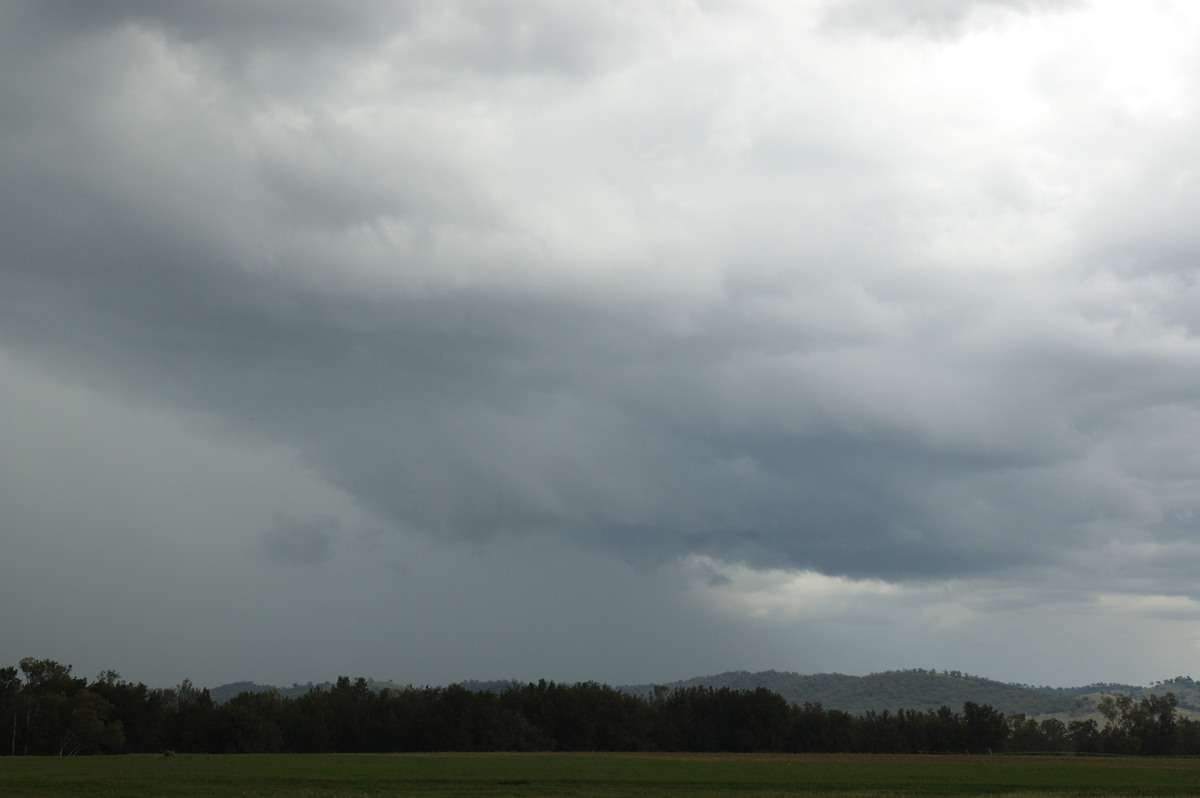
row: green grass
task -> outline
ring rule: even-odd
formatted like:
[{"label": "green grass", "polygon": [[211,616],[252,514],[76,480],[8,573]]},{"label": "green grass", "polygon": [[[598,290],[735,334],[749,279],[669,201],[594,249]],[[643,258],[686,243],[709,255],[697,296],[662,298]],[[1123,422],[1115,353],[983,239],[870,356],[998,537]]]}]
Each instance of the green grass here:
[{"label": "green grass", "polygon": [[872,796],[939,796],[962,795],[1025,796],[1200,796],[1200,760],[1066,759],[867,757],[701,757],[541,754],[307,755],[159,756],[0,758],[0,796],[112,796],[121,798],[195,796],[330,798],[365,798],[369,796],[721,796],[729,797],[801,795]]}]

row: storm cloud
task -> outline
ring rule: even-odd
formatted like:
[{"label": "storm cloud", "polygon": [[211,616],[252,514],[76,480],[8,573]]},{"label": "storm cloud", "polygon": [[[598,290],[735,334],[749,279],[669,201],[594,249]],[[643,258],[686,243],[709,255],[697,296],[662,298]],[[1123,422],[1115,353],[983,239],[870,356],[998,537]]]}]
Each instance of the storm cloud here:
[{"label": "storm cloud", "polygon": [[[337,507],[273,497],[252,514],[260,526],[220,534],[269,560],[345,570],[379,546],[417,547],[478,589],[495,563],[537,563],[528,546],[550,546],[573,573],[601,561],[616,585],[638,584],[685,615],[726,612],[757,594],[759,618],[791,605],[841,607],[830,617],[885,617],[872,598],[900,590],[916,616],[942,606],[938,590],[955,586],[953,605],[1016,620],[1018,609],[1106,614],[1162,600],[1195,619],[1200,401],[1196,146],[1200,16],[1182,3],[1147,9],[1103,2],[847,3],[790,4],[354,4],[6,4],[0,15],[0,259],[0,341],[9,375],[44,374],[46,394],[85,392],[138,431],[137,413],[177,418],[189,437],[286,456],[276,478],[323,485]],[[19,447],[41,445],[17,430],[48,407],[30,396],[8,415],[6,471],[23,472]],[[49,545],[53,513],[28,496],[8,512]],[[819,665],[844,671],[948,663],[855,661],[858,641]],[[537,664],[489,657],[482,643],[478,677]],[[629,672],[629,681],[694,675],[681,658],[665,673]],[[44,467],[50,480],[76,455],[67,443]],[[697,668],[748,664],[696,656]],[[163,547],[183,533],[158,526]],[[61,412],[84,420],[88,403]]]}]

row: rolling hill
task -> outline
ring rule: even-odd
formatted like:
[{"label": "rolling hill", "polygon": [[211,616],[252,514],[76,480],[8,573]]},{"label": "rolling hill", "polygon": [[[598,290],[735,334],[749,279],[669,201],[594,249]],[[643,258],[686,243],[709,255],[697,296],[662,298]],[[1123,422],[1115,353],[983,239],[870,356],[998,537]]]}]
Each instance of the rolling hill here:
[{"label": "rolling hill", "polygon": [[[1086,714],[1092,711],[1091,690],[1055,692],[1023,685],[1015,685],[960,673],[911,669],[856,676],[837,674],[804,675],[788,672],[771,671],[757,672],[735,671],[663,685],[668,688],[700,686],[737,689],[753,689],[761,686],[778,693],[794,704],[818,703],[827,709],[838,709],[856,714],[872,711],[907,709],[919,710],[936,709],[944,705],[958,710],[966,701],[989,705],[1006,714],[1022,713],[1027,715]],[[650,695],[654,685],[634,685],[621,689],[640,695]]]},{"label": "rolling hill", "polygon": [[[1174,693],[1182,710],[1200,711],[1200,683],[1182,676],[1145,686],[1106,683],[1075,687],[1040,687],[1006,683],[958,672],[910,669],[855,676],[831,673],[806,675],[772,670],[758,672],[734,671],[660,684],[622,685],[617,690],[648,698],[658,689],[705,687],[743,690],[764,687],[797,704],[818,703],[827,709],[839,709],[856,715],[871,711],[906,709],[917,710],[936,709],[944,705],[957,710],[967,701],[989,705],[1006,714],[1082,716],[1096,713],[1096,703],[1103,694],[1126,694],[1138,699],[1154,694]],[[274,690],[287,697],[302,694],[310,689],[329,689],[329,682],[280,688],[245,682],[238,682],[210,689],[213,699],[221,703],[240,693]],[[500,691],[521,682],[509,680],[461,682],[466,689]],[[397,683],[370,681],[373,689],[402,688]]]}]

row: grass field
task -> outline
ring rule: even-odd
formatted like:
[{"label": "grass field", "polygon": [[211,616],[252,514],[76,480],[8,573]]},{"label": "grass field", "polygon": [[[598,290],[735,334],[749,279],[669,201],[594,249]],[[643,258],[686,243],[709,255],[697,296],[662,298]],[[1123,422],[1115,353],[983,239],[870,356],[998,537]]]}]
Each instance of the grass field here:
[{"label": "grass field", "polygon": [[798,795],[865,796],[983,795],[1200,796],[1200,760],[973,757],[804,756],[682,756],[533,754],[309,755],[156,756],[0,758],[0,796],[111,796],[115,798],[206,796],[325,798],[365,798],[369,796],[719,796],[729,797]]}]

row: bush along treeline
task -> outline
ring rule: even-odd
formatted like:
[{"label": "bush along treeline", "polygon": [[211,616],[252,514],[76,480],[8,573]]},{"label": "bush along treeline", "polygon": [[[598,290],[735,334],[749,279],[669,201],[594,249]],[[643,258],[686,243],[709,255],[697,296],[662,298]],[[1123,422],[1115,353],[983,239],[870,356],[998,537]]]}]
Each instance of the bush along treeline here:
[{"label": "bush along treeline", "polygon": [[296,698],[272,692],[244,692],[221,704],[187,681],[172,689],[155,689],[123,680],[110,670],[93,681],[71,675],[71,666],[29,658],[0,671],[0,752],[4,755],[65,755],[119,753],[260,753],[450,751],[622,751],[822,753],[1027,752],[1144,755],[1200,755],[1200,722],[1180,716],[1173,694],[1137,699],[1122,695],[1104,697],[1099,707],[1105,721],[1034,719],[1020,714],[1006,715],[988,705],[966,702],[961,709],[870,711],[857,715],[811,703],[793,704],[766,688],[747,690],[707,687],[661,688],[644,698],[591,682],[568,685],[549,682],[512,685],[499,692],[473,691],[461,686],[372,690],[365,679],[339,678],[331,688],[315,688]]}]

